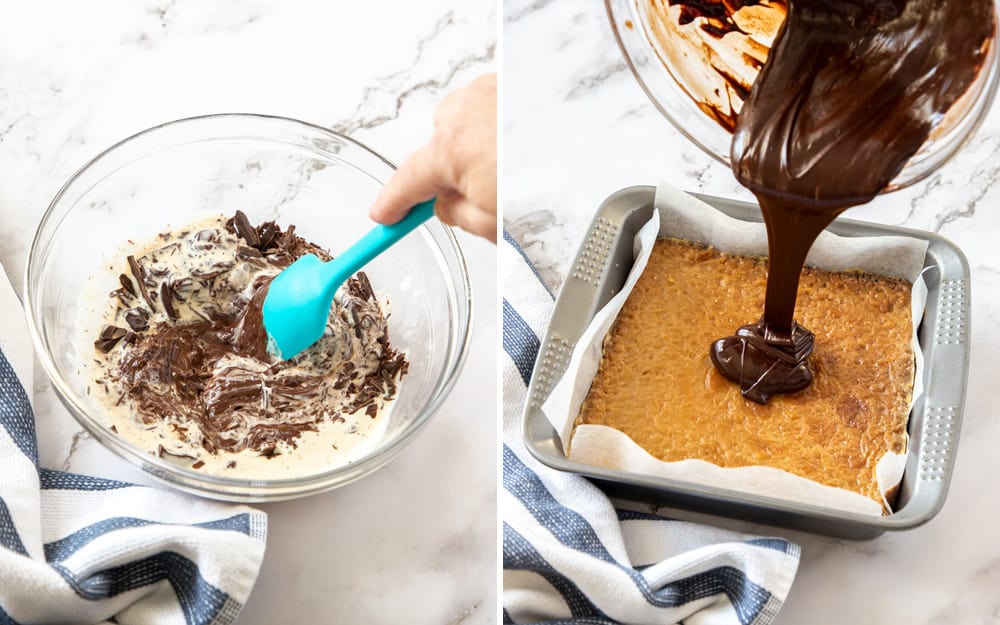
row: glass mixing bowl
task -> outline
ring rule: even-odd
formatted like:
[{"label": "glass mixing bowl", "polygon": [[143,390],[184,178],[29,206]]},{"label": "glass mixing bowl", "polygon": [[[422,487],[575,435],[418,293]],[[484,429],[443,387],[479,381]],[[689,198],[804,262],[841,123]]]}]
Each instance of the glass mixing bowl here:
[{"label": "glass mixing bowl", "polygon": [[[680,83],[692,75],[689,68],[679,66],[665,48],[668,37],[663,36],[662,23],[664,0],[604,0],[612,28],[626,61],[644,91],[657,108],[681,133],[707,153],[729,166],[731,135],[718,121],[700,108],[695,99]],[[989,110],[997,88],[998,78],[997,45],[994,39],[979,77],[964,97],[955,104],[917,153],[913,155],[886,190],[893,190],[908,186],[928,176],[955,154],[975,131]]]},{"label": "glass mixing bowl", "polygon": [[241,208],[253,223],[275,219],[281,226],[295,224],[300,234],[337,254],[371,227],[366,211],[395,166],[358,142],[329,130],[291,119],[254,115],[229,114],[191,118],[159,125],[120,142],[85,165],[61,189],[42,218],[30,250],[24,291],[30,331],[40,362],[70,413],[103,445],[155,477],[179,489],[216,499],[255,501],[288,499],[331,489],[371,473],[393,459],[430,419],[456,381],[467,351],[471,319],[471,292],[464,256],[451,230],[436,220],[430,220],[366,267],[375,289],[388,296],[391,304],[390,341],[395,348],[406,352],[411,367],[404,378],[384,437],[377,449],[347,465],[303,477],[275,480],[249,480],[207,475],[151,455],[111,431],[102,407],[86,393],[88,381],[79,371],[79,363],[98,328],[81,326],[78,320],[89,277],[107,269],[107,261],[128,240],[147,240],[167,227],[184,225],[207,213],[230,215]]}]

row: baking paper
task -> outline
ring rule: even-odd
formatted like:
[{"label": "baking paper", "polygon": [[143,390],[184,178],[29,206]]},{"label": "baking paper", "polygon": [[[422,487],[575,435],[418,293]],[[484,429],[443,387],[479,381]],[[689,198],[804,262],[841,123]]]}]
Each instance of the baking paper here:
[{"label": "baking paper", "polygon": [[[634,245],[634,264],[623,289],[598,312],[577,343],[567,369],[542,408],[574,462],[664,478],[878,516],[882,514],[882,505],[859,493],[832,487],[771,467],[722,468],[702,460],[667,462],[654,458],[622,432],[601,425],[581,425],[574,430],[574,424],[600,365],[603,341],[647,263],[656,238],[668,236],[714,246],[717,250],[734,255],[764,256],[768,253],[764,225],[731,218],[692,196],[662,183],[657,189],[652,217],[637,233]],[[922,276],[927,242],[901,236],[843,237],[824,231],[813,245],[806,262],[810,266],[833,271],[858,270],[905,279],[913,285],[911,301],[913,313],[913,349],[916,360],[913,400],[922,393],[923,362],[916,334],[928,294]],[[883,494],[901,481],[906,455],[889,453],[880,460],[876,472]]]}]

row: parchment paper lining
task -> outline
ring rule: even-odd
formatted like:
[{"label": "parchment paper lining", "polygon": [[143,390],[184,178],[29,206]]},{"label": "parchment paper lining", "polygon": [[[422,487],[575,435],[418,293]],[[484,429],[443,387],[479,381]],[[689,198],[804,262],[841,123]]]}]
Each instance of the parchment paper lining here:
[{"label": "parchment paper lining", "polygon": [[[647,263],[656,238],[668,236],[706,244],[730,254],[760,256],[768,254],[765,226],[729,217],[680,190],[661,183],[656,191],[654,216],[639,230],[634,243],[635,262],[622,290],[598,312],[577,343],[567,369],[542,408],[572,460],[586,464],[805,503],[877,516],[882,514],[882,505],[859,493],[828,486],[770,467],[723,468],[701,460],[666,462],[654,458],[623,433],[606,426],[584,425],[572,428],[601,362],[603,341]],[[914,332],[912,343],[916,361],[913,400],[922,393],[923,362],[916,333],[925,306],[927,291],[922,275],[927,246],[925,241],[897,236],[865,237],[842,237],[823,231],[807,257],[807,265],[833,271],[859,270],[906,279],[913,285],[911,300]],[[882,495],[901,482],[906,455],[888,453],[879,461],[876,471]]]}]

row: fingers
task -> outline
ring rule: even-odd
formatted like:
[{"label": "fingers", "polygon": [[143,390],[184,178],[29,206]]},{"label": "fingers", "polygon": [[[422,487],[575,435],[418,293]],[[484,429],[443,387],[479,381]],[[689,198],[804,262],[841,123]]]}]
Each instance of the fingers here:
[{"label": "fingers", "polygon": [[441,166],[442,161],[437,144],[432,142],[415,151],[399,168],[376,199],[370,210],[370,217],[376,222],[390,224],[398,222],[416,204],[436,196],[435,212],[442,222],[496,242],[496,226],[495,207],[492,212],[484,210],[455,190],[449,176],[447,168]]},{"label": "fingers", "polygon": [[430,142],[418,150],[403,163],[377,198],[370,210],[370,217],[377,222],[389,224],[399,221],[415,204],[436,197],[436,212],[441,220],[496,242],[496,207],[496,75],[486,75],[471,84],[448,95],[437,108],[435,118],[435,132]]},{"label": "fingers", "polygon": [[481,208],[460,194],[453,192],[447,192],[438,196],[435,206],[435,212],[440,221],[451,226],[460,228],[472,234],[485,238],[494,243],[497,239],[497,221],[495,215]]},{"label": "fingers", "polygon": [[405,216],[413,205],[428,200],[450,186],[439,164],[439,160],[432,146],[428,144],[420,148],[404,161],[382,190],[370,209],[370,218],[378,223],[389,224],[396,223]]}]

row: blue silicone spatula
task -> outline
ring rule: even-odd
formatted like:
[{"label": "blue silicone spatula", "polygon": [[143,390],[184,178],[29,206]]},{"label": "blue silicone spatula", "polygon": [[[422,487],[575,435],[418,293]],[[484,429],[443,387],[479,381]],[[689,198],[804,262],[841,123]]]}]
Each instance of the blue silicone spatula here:
[{"label": "blue silicone spatula", "polygon": [[414,206],[403,219],[393,225],[378,225],[349,248],[327,263],[312,254],[302,256],[274,278],[270,285],[262,308],[264,328],[272,342],[269,347],[277,347],[278,355],[284,359],[291,359],[317,341],[324,333],[335,293],[341,284],[381,253],[433,216],[435,199]]}]

